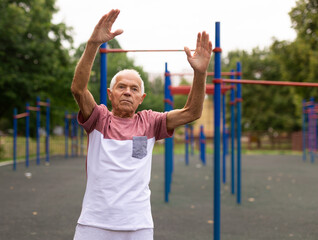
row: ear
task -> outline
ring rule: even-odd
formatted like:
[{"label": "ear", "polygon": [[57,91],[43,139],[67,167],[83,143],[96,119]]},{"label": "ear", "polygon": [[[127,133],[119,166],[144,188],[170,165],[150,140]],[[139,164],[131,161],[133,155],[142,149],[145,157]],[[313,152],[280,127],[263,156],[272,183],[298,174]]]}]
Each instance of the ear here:
[{"label": "ear", "polygon": [[110,89],[108,88],[107,87],[107,92],[108,98],[111,102],[112,100],[112,93]]},{"label": "ear", "polygon": [[139,104],[139,105],[142,104],[143,101],[146,96],[146,93],[144,93],[141,98],[141,100]]}]

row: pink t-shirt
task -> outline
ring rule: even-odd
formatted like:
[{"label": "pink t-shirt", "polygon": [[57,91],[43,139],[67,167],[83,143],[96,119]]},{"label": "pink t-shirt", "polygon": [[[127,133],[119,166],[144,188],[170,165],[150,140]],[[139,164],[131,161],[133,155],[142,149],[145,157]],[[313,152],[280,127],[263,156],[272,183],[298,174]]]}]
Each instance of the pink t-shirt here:
[{"label": "pink t-shirt", "polygon": [[84,128],[88,135],[87,172],[87,181],[86,190],[83,202],[82,211],[78,223],[81,224],[113,230],[135,230],[147,228],[153,228],[153,222],[151,213],[149,184],[151,171],[152,152],[155,141],[172,136],[173,132],[168,132],[166,126],[166,119],[167,113],[161,113],[147,110],[136,113],[133,118],[120,118],[115,116],[103,105],[96,105],[90,118],[84,123],[81,111],[78,115],[78,121]]}]

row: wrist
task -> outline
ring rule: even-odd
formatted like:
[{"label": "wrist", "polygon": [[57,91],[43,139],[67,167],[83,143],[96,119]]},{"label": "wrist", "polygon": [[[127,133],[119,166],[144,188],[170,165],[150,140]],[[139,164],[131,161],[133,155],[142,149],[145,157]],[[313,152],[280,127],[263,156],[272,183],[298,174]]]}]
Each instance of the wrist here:
[{"label": "wrist", "polygon": [[207,71],[203,71],[202,73],[202,71],[194,70],[194,74],[196,77],[200,77],[205,78],[207,75]]},{"label": "wrist", "polygon": [[87,47],[92,47],[99,48],[102,44],[103,43],[99,43],[94,41],[93,42],[90,38],[87,42]]}]

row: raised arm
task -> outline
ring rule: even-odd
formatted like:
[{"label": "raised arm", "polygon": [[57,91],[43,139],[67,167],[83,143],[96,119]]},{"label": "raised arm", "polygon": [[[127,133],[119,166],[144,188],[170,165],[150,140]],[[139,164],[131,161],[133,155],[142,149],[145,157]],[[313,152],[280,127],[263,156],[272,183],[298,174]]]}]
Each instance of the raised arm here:
[{"label": "raised arm", "polygon": [[96,26],[90,38],[87,43],[86,47],[82,56],[77,65],[71,87],[71,90],[82,113],[85,121],[87,120],[91,114],[96,104],[96,103],[92,95],[89,91],[87,87],[93,63],[96,56],[97,51],[102,43],[107,42],[123,32],[123,30],[117,30],[113,32],[111,30],[112,26],[120,12],[119,10],[111,10],[109,13],[104,15],[100,20]]},{"label": "raised arm", "polygon": [[185,51],[189,62],[194,71],[194,77],[193,82],[187,101],[185,105],[182,109],[178,109],[168,112],[167,117],[167,129],[171,130],[177,127],[193,121],[201,117],[203,107],[203,103],[205,96],[206,82],[207,70],[210,60],[212,52],[212,44],[209,39],[209,35],[205,32],[203,32],[198,34],[197,39],[197,43],[195,52],[192,56],[189,48],[185,47]]}]

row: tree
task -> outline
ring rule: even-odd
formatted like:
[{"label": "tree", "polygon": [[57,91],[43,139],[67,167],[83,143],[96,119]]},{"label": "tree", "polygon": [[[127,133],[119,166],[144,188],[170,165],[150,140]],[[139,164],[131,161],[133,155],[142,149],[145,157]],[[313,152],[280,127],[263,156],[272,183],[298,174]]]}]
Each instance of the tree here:
[{"label": "tree", "polygon": [[72,45],[71,28],[67,27],[64,23],[53,24],[52,21],[53,14],[57,12],[55,5],[55,0],[0,0],[0,76],[0,90],[2,96],[0,100],[0,113],[2,125],[1,128],[7,128],[11,127],[13,108],[17,107],[19,112],[25,112],[25,102],[30,102],[31,106],[35,104],[36,96],[40,96],[42,100],[50,98],[52,105],[52,124],[63,121],[64,110],[75,105],[70,92],[70,86],[72,78],[74,66],[69,54],[70,47],[64,47]]},{"label": "tree", "polygon": [[[242,87],[242,95],[243,99],[242,106],[243,111],[242,118],[242,122],[243,130],[248,131],[266,131],[269,129],[273,129],[281,131],[291,131],[297,129],[297,123],[294,118],[295,110],[292,93],[289,87],[255,85],[243,84]],[[271,52],[267,49],[262,50],[258,48],[254,48],[251,53],[244,51],[234,51],[229,53],[226,59],[223,60],[224,70],[229,71],[235,69],[237,60],[241,62],[243,71],[243,79],[257,79],[282,81],[284,80],[281,75],[280,65]]]},{"label": "tree", "polygon": [[[296,30],[297,34],[296,40],[292,42],[282,41],[275,41],[271,47],[271,50],[274,54],[277,61],[281,68],[281,77],[287,81],[308,82],[317,82],[318,78],[318,4],[318,0],[299,0],[294,8],[290,12],[289,14],[291,18],[293,28]],[[293,89],[294,101],[297,107],[297,112],[301,114],[302,104],[302,99],[306,99],[308,101],[310,97],[318,97],[318,89],[316,88],[301,87]]]}]

